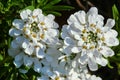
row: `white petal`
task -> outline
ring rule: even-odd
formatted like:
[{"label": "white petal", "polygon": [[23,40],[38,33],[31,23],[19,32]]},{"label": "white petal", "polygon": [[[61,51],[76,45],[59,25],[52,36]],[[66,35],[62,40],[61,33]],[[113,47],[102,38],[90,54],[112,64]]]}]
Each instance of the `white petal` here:
[{"label": "white petal", "polygon": [[75,59],[74,62],[73,60],[71,64],[73,68],[76,68],[78,65],[77,61]]},{"label": "white petal", "polygon": [[111,19],[108,19],[106,24],[104,25],[110,28],[112,28],[115,24],[115,20]]},{"label": "white petal", "polygon": [[34,71],[39,72],[37,73],[41,72],[42,67],[40,62],[39,61],[35,61],[34,64]]},{"label": "white petal", "polygon": [[44,22],[45,16],[43,14],[39,14],[38,16],[39,22]]},{"label": "white petal", "polygon": [[69,28],[72,28],[72,30],[78,32],[76,33],[81,33],[81,32],[84,28],[84,26],[79,23],[75,22],[69,26],[71,27]]},{"label": "white petal", "polygon": [[81,24],[85,24],[86,22],[85,17],[86,19],[86,13],[84,11],[81,11],[77,12],[74,14],[78,20],[79,20]]},{"label": "white petal", "polygon": [[53,37],[58,36],[58,32],[59,34],[58,30],[52,29],[50,29],[48,30],[46,35],[51,36],[49,37]]},{"label": "white petal", "polygon": [[36,15],[42,14],[42,10],[40,9],[34,9],[33,14],[33,16],[38,16]]},{"label": "white petal", "polygon": [[109,37],[109,36],[113,37],[117,37],[118,33],[116,30],[110,29],[110,30],[105,33],[104,32],[105,37]]},{"label": "white petal", "polygon": [[97,77],[97,80],[103,80],[99,77]]},{"label": "white petal", "polygon": [[87,55],[90,57],[91,57],[95,56],[93,55],[93,51],[87,51]]},{"label": "white petal", "polygon": [[62,31],[61,36],[64,40],[66,38],[64,37],[69,37],[68,30],[67,29],[67,25],[63,25],[62,27]]},{"label": "white petal", "polygon": [[65,45],[69,45],[67,46],[71,45],[75,45],[75,41],[71,38],[70,37],[66,37],[64,41]]},{"label": "white petal", "polygon": [[114,51],[110,48],[105,46],[103,46],[101,51],[100,52],[106,57],[112,57],[114,55]]},{"label": "white petal", "polygon": [[74,35],[74,38],[78,40],[82,40],[82,39],[79,34],[77,35],[78,34]]},{"label": "white petal", "polygon": [[79,47],[74,47],[70,50],[74,53],[78,53],[81,52],[81,48]]},{"label": "white petal", "polygon": [[17,69],[18,68],[23,64],[23,61],[15,61],[13,62]]},{"label": "white petal", "polygon": [[19,54],[15,56],[15,61],[21,61],[23,58],[23,54],[25,53],[19,53]]},{"label": "white petal", "polygon": [[96,22],[97,18],[96,20],[97,15],[89,15],[88,18],[89,25],[93,24],[96,25]]},{"label": "white petal", "polygon": [[16,39],[17,43],[21,45],[25,39],[23,36],[18,36]]},{"label": "white petal", "polygon": [[56,19],[55,18],[55,16],[51,14],[48,14],[47,17],[52,20]]},{"label": "white petal", "polygon": [[50,62],[54,61],[53,60],[53,58],[51,56],[47,55],[45,56],[47,61]]},{"label": "white petal", "polygon": [[43,73],[47,75],[48,75],[52,74],[50,68],[51,67],[46,66],[42,68],[41,71]]},{"label": "white petal", "polygon": [[27,66],[31,66],[33,62],[32,58],[28,57],[29,56],[24,56],[24,65]]},{"label": "white petal", "polygon": [[24,41],[22,44],[22,48],[27,48],[29,44],[29,41]]},{"label": "white petal", "polygon": [[96,27],[101,29],[103,27],[104,23],[104,17],[101,15],[97,15],[96,26]]},{"label": "white petal", "polygon": [[27,9],[28,10],[23,10],[20,14],[20,15],[23,20],[27,20],[28,18],[28,16],[30,16],[32,12],[31,10]]},{"label": "white petal", "polygon": [[31,35],[30,32],[31,32],[30,29],[29,29],[25,27],[24,28],[23,33],[26,35]]},{"label": "white petal", "polygon": [[18,53],[19,55],[20,50],[19,52],[19,49],[10,48],[9,50],[8,48],[8,54],[13,57],[15,57]]},{"label": "white petal", "polygon": [[101,28],[104,33],[105,33],[110,30],[110,28],[106,26]]},{"label": "white petal", "polygon": [[98,70],[98,66],[94,58],[95,57],[91,57],[90,59],[89,57],[88,63],[88,67],[89,67],[91,71],[95,71]]},{"label": "white petal", "polygon": [[66,63],[66,61],[62,60],[61,60],[59,64],[59,66],[64,67],[65,67]]},{"label": "white petal", "polygon": [[115,46],[119,45],[119,40],[118,39],[113,37],[108,37],[110,38],[105,39],[105,44],[106,42],[107,46]]},{"label": "white petal", "polygon": [[96,62],[102,66],[106,66],[108,62],[107,60],[102,57],[100,58],[99,56],[97,59],[96,57]]},{"label": "white petal", "polygon": [[16,40],[13,40],[11,43],[11,47],[14,48],[19,48],[20,44],[18,44]]},{"label": "white petal", "polygon": [[76,44],[79,46],[83,46],[84,42],[82,39],[79,39],[78,43]]},{"label": "white petal", "polygon": [[43,50],[40,48],[36,48],[36,56],[39,58],[44,58],[45,55],[44,50]]},{"label": "white petal", "polygon": [[17,68],[19,68],[23,63],[23,53],[21,53],[16,56],[15,57],[14,63]]},{"label": "white petal", "polygon": [[96,7],[91,7],[88,12],[87,14],[92,15],[97,15],[98,13],[98,11]]},{"label": "white petal", "polygon": [[25,53],[29,55],[31,55],[33,53],[34,49],[34,48],[33,44],[28,44],[27,48],[25,49]]},{"label": "white petal", "polygon": [[85,53],[85,55],[81,56],[79,61],[80,61],[81,64],[86,64],[87,60],[88,62],[88,57]]},{"label": "white petal", "polygon": [[119,40],[116,38],[118,34],[117,31],[116,31],[112,29],[111,29],[104,34],[105,39],[105,43],[109,46],[117,46],[119,44]]},{"label": "white petal", "polygon": [[79,22],[78,21],[74,15],[72,14],[67,21],[69,25],[70,24],[71,24],[75,22]]},{"label": "white petal", "polygon": [[53,28],[59,28],[59,27],[58,23],[54,22],[53,23],[52,29]]},{"label": "white petal", "polygon": [[96,77],[95,75],[91,75],[90,78],[90,80],[102,80],[100,77]]},{"label": "white petal", "polygon": [[12,24],[14,25],[12,26],[14,26],[18,29],[22,29],[24,26],[24,21],[20,19],[15,19]]},{"label": "white petal", "polygon": [[64,47],[62,51],[66,54],[69,55],[72,53],[71,48],[72,50],[72,46],[67,46],[65,47]]},{"label": "white petal", "polygon": [[18,36],[21,34],[21,31],[17,29],[13,28],[12,27],[9,31],[9,35],[13,37]]},{"label": "white petal", "polygon": [[[57,37],[51,37],[47,35],[44,39],[43,41],[47,44],[48,44],[49,47],[55,47],[56,46],[55,43],[56,45],[59,41]],[[53,44],[54,44],[54,45],[53,46]]]},{"label": "white petal", "polygon": [[41,75],[43,76],[37,78],[37,80],[49,80],[49,77],[45,76]]},{"label": "white petal", "polygon": [[55,22],[52,20],[47,17],[46,16],[44,21],[47,28],[54,28],[53,23]]},{"label": "white petal", "polygon": [[41,60],[41,63],[45,66],[50,66],[50,64],[52,63],[48,62],[45,58]]},{"label": "white petal", "polygon": [[[55,48],[48,48],[47,50],[47,54],[53,56],[53,55],[58,55],[58,57],[61,53],[60,51]],[[56,56],[56,57],[57,57],[57,56]]]},{"label": "white petal", "polygon": [[90,80],[96,80],[96,76],[95,75],[91,75],[93,76],[90,76]]}]

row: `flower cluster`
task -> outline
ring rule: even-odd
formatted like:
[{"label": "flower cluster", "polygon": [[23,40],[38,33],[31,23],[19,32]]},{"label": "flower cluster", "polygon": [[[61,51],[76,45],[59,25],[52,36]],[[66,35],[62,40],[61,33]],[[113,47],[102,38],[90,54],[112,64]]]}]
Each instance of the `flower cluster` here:
[{"label": "flower cluster", "polygon": [[119,44],[119,40],[116,38],[118,34],[112,27],[115,25],[115,21],[112,19],[108,19],[106,24],[104,26],[104,20],[103,16],[98,14],[98,12],[97,8],[93,7],[86,13],[83,11],[81,11],[77,12],[70,16],[71,17],[67,20],[68,24],[63,26],[61,36],[64,40],[64,45],[62,49],[61,49],[66,55],[70,56],[72,54],[76,54],[76,57],[80,56],[79,57],[79,64],[83,65],[87,65],[88,63],[88,67],[93,71],[97,70],[98,68],[97,64],[102,65],[100,66],[104,66],[109,62],[104,58],[110,57],[114,55],[114,51],[109,47],[113,46],[117,46]]},{"label": "flower cluster", "polygon": [[[42,10],[40,9],[36,9],[33,11],[27,9],[27,10],[22,11],[20,14],[21,19],[15,19],[12,24],[13,24],[13,26],[9,31],[9,35],[13,37],[15,39],[11,42],[11,46],[9,50],[8,51],[9,55],[13,57],[14,59],[14,63],[17,68],[21,68],[23,66],[27,66],[25,67],[31,68],[31,66],[34,70],[35,71],[41,74],[46,75],[50,77],[53,73],[55,71],[51,71],[52,69],[52,67],[56,67],[57,70],[58,59],[57,61],[57,58],[60,57],[61,52],[56,49],[58,48],[60,43],[59,42],[58,36],[59,34],[58,28],[59,26],[54,20],[55,17],[54,16],[50,14],[46,16],[42,14]],[[21,69],[19,70],[23,73],[26,73],[27,71],[23,69]]]},{"label": "flower cluster", "polygon": [[87,66],[88,66],[91,71],[95,71],[98,70],[98,64],[105,67],[108,62],[106,58],[114,55],[114,51],[109,47],[116,46],[119,44],[119,40],[116,38],[118,34],[114,29],[112,29],[116,22],[112,19],[108,19],[106,24],[104,26],[104,18],[103,16],[98,14],[98,12],[97,8],[93,7],[86,13],[83,11],[79,11],[71,15],[67,21],[69,25],[63,25],[62,29],[61,36],[59,36],[59,29],[58,31],[59,25],[53,20],[55,19],[54,15],[50,14],[46,16],[43,14],[41,9],[35,9],[32,11],[28,9],[22,11],[20,14],[21,19],[15,19],[12,24],[14,26],[9,30],[9,34],[12,38],[13,36],[13,42],[12,40],[11,45],[8,51],[9,55],[13,57],[14,59],[14,65],[23,73],[27,73],[28,70],[23,69],[20,67],[25,66],[34,69],[34,71],[39,73],[41,75],[36,79],[41,80],[103,80],[99,77],[94,76],[96,75],[90,75],[88,71]]}]

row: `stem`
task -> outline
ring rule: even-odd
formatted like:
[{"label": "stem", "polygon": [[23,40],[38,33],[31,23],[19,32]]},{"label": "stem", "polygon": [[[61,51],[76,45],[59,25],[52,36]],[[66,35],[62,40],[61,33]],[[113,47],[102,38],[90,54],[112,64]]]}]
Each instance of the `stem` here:
[{"label": "stem", "polygon": [[32,0],[31,2],[32,6],[36,7],[35,6],[35,0]]}]

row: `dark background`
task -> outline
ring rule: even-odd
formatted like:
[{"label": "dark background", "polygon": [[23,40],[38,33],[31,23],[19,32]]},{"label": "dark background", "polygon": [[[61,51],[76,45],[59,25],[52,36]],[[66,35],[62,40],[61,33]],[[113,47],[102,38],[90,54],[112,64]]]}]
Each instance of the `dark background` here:
[{"label": "dark background", "polygon": [[90,7],[94,6],[98,8],[99,14],[103,15],[105,19],[105,22],[107,18],[112,18],[112,6],[115,4],[117,7],[120,13],[120,0],[64,0],[60,3],[60,4],[64,5],[62,4],[73,6],[75,9],[68,11],[64,11],[60,12],[62,13],[62,16],[61,17],[57,17],[57,22],[61,23],[61,25],[65,24],[67,19],[70,15],[71,14],[77,12],[75,11],[84,10],[87,12],[88,11]]}]

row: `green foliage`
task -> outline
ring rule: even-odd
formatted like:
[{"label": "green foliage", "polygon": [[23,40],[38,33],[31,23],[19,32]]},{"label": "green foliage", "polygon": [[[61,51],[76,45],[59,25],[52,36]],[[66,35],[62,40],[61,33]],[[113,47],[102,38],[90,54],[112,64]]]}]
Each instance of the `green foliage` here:
[{"label": "green foliage", "polygon": [[116,25],[116,29],[118,32],[119,34],[120,32],[119,26],[120,24],[120,15],[118,10],[116,6],[114,5],[113,5],[112,9],[113,15],[114,20],[115,18]]},{"label": "green foliage", "polygon": [[12,26],[12,21],[17,18],[20,18],[19,14],[21,10],[28,9],[32,10],[36,8],[41,8],[43,10],[44,14],[53,14],[57,16],[61,16],[60,10],[61,11],[66,10],[70,10],[74,8],[70,6],[60,5],[60,2],[63,0],[0,0],[0,80],[36,80],[36,75],[41,75],[39,74],[38,74],[31,69],[27,68],[24,66],[22,66],[22,69],[27,70],[28,70],[28,73],[24,74],[21,74],[18,69],[14,66],[12,56],[11,58],[8,54],[8,49],[10,45],[10,43],[12,39],[8,34],[9,32],[9,30]]}]

